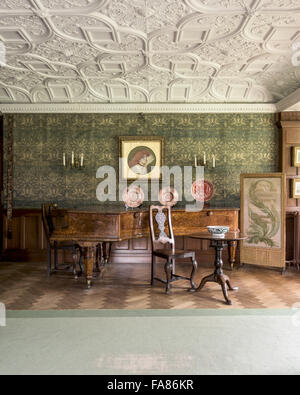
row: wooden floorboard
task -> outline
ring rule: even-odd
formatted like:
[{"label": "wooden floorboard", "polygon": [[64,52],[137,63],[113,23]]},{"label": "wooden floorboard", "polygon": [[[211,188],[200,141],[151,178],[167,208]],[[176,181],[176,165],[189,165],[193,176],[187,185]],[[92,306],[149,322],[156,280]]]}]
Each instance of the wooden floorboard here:
[{"label": "wooden floorboard", "polygon": [[[231,277],[233,285],[239,287],[239,291],[230,294],[234,306],[225,306],[220,286],[212,283],[207,284],[201,292],[191,294],[187,291],[190,283],[183,281],[174,282],[169,296],[164,293],[164,285],[157,281],[152,288],[149,283],[150,273],[150,264],[131,263],[108,264],[103,278],[94,280],[94,284],[91,290],[86,290],[84,278],[74,281],[71,273],[60,273],[47,278],[45,264],[29,263],[2,263],[0,265],[0,302],[5,304],[8,310],[45,310],[84,309],[193,309],[208,308],[212,309],[253,308],[290,308],[300,301],[300,272],[292,269],[283,275],[276,271],[246,266],[227,273]],[[199,267],[196,276],[196,283],[199,284],[201,278],[212,272],[212,267]],[[184,264],[177,267],[179,274],[188,275],[191,266]]]}]

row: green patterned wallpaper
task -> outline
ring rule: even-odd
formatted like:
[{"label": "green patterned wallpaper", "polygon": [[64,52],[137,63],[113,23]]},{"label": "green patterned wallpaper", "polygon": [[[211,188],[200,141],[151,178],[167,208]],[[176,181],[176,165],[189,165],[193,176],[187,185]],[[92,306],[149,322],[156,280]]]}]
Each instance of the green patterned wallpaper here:
[{"label": "green patterned wallpaper", "polygon": [[[215,185],[215,195],[211,205],[239,207],[240,182],[239,177],[242,172],[274,172],[279,170],[279,135],[274,114],[65,114],[17,114],[14,120],[14,207],[39,207],[43,201],[54,201],[65,207],[75,207],[101,204],[96,200],[96,188],[99,182],[96,178],[96,169],[102,165],[114,165],[117,169],[118,157],[118,136],[155,135],[164,136],[166,140],[166,151],[165,164],[171,166],[187,166],[194,163],[194,154],[201,155],[203,151],[216,154],[217,160],[217,168],[206,171],[205,177]],[[70,154],[72,150],[78,153],[84,152],[86,160],[84,170],[80,171],[65,170],[62,165],[62,152]]]}]

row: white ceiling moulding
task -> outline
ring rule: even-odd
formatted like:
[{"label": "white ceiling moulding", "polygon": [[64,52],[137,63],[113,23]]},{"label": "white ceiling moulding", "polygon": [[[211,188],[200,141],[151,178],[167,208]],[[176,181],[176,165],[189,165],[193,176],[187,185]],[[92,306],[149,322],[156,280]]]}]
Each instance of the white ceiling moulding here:
[{"label": "white ceiling moulding", "polygon": [[[300,89],[297,89],[297,90],[288,96],[277,103],[277,110],[278,112],[291,111],[299,111],[300,105]],[[295,109],[299,108],[298,109],[298,110]]]},{"label": "white ceiling moulding", "polygon": [[119,104],[0,104],[0,111],[2,114],[9,113],[142,113],[225,113],[276,113],[277,111],[276,104],[230,104],[226,103],[222,104],[170,104],[166,103],[148,104],[123,103]]},{"label": "white ceiling moulding", "polygon": [[287,110],[284,112],[300,112],[300,102],[295,105],[291,107]]}]

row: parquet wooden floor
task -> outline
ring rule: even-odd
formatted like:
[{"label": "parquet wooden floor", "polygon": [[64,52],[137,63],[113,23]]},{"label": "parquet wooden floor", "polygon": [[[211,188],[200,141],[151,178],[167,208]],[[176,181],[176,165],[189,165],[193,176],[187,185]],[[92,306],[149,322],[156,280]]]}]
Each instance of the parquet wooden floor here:
[{"label": "parquet wooden floor", "polygon": [[[188,282],[182,281],[174,283],[169,295],[164,294],[164,285],[158,282],[153,287],[149,285],[150,271],[150,265],[137,263],[129,264],[109,264],[103,278],[95,280],[92,290],[86,290],[84,279],[74,280],[71,274],[56,274],[47,280],[45,264],[27,263],[0,263],[0,302],[4,303],[7,309],[14,310],[45,310],[52,309],[56,310],[73,309],[188,309],[211,308],[221,309],[244,308],[291,308],[296,303],[300,303],[300,272],[292,269],[283,276],[279,272],[266,269],[253,268],[248,266],[229,272],[233,285],[239,287],[239,291],[230,294],[234,306],[228,306],[224,304],[221,289],[217,284],[210,283],[200,292],[191,294],[187,292]],[[196,283],[199,284],[201,278],[212,272],[212,267],[199,267],[196,277]],[[187,275],[190,269],[189,265],[178,265],[179,273]]]}]

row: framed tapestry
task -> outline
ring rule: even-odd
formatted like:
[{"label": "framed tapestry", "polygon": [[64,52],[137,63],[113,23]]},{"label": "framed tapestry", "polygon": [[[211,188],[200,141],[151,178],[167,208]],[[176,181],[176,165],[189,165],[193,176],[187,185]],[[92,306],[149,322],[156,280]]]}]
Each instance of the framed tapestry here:
[{"label": "framed tapestry", "polygon": [[284,269],[286,265],[285,260],[285,220],[286,176],[282,173],[272,173],[268,174],[241,174],[241,230],[248,238],[241,243],[241,263],[263,266],[275,267]]},{"label": "framed tapestry", "polygon": [[161,177],[161,168],[164,164],[164,143],[165,141],[163,137],[133,136],[135,137],[119,137],[119,159],[122,159],[120,168],[122,180],[159,180]]}]

